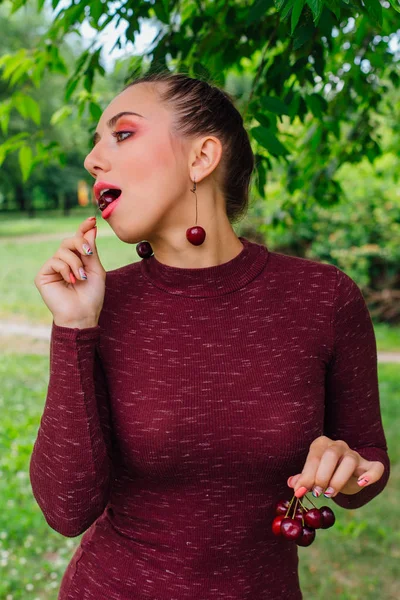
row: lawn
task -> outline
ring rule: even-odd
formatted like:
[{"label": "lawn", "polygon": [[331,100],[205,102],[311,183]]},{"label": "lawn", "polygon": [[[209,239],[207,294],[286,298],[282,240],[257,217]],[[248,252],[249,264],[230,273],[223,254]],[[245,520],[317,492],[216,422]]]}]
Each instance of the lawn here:
[{"label": "lawn", "polygon": [[[51,325],[52,316],[42,299],[33,281],[42,264],[54,254],[63,238],[73,236],[81,222],[89,216],[96,215],[98,231],[96,242],[100,258],[106,271],[140,260],[135,245],[129,245],[120,241],[112,232],[111,227],[102,219],[98,210],[94,208],[81,208],[72,209],[70,217],[62,217],[49,213],[33,219],[18,215],[12,218],[6,215],[0,220],[0,249],[2,256],[2,266],[0,280],[2,293],[0,299],[0,320],[33,322],[38,324]],[[378,351],[400,351],[400,327],[390,327],[385,324],[374,323]],[[34,236],[46,234],[59,234],[59,238],[45,241],[36,241]],[[18,242],[15,236],[32,236],[32,241]]]},{"label": "lawn", "polygon": [[[62,576],[81,538],[65,538],[48,526],[32,494],[29,478],[29,462],[44,406],[48,382],[49,360],[46,356],[3,354],[0,361],[0,376],[2,383],[0,394],[0,408],[2,416],[0,435],[0,495],[2,499],[2,510],[0,514],[0,553],[1,557],[0,598],[4,600],[55,600]],[[392,463],[392,474],[386,489],[367,505],[354,511],[342,509],[329,500],[311,498],[318,507],[328,503],[335,512],[336,522],[331,529],[318,531],[314,544],[306,548],[299,548],[301,585],[305,598],[316,600],[323,598],[346,600],[395,600],[400,573],[400,535],[395,523],[400,521],[400,508],[397,498],[399,487],[399,447],[397,443],[397,428],[400,417],[398,398],[400,379],[398,366],[394,364],[381,364],[379,370],[382,416]]]}]

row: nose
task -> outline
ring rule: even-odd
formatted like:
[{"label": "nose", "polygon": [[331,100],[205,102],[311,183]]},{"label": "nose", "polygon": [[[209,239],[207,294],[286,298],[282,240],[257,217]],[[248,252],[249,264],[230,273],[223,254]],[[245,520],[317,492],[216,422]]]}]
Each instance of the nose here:
[{"label": "nose", "polygon": [[101,148],[101,142],[98,142],[95,146],[89,153],[86,157],[83,164],[85,169],[95,178],[97,178],[99,171],[105,171],[105,172],[110,170],[110,163],[105,154],[105,148],[103,151]]}]

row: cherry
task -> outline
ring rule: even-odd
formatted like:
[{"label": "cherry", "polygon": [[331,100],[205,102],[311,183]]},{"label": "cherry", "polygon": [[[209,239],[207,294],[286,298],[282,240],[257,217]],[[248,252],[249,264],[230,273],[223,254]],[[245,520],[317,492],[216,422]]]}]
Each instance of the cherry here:
[{"label": "cherry", "polygon": [[149,258],[152,256],[153,252],[152,248],[150,243],[146,241],[141,241],[143,242],[139,242],[136,246],[136,250],[139,256],[143,258]]},{"label": "cherry", "polygon": [[186,230],[186,236],[189,242],[196,246],[200,245],[204,242],[206,235],[206,233],[204,229],[200,226],[195,226]]},{"label": "cherry", "polygon": [[302,534],[302,525],[296,520],[289,517],[284,517],[281,523],[281,532],[283,537],[293,541],[299,538]]},{"label": "cherry", "polygon": [[275,514],[278,515],[285,515],[289,506],[290,502],[290,500],[286,499],[284,499],[277,502],[275,509]]},{"label": "cherry", "polygon": [[275,536],[280,536],[282,535],[281,530],[281,525],[283,518],[284,520],[284,515],[278,515],[278,516],[274,518],[272,525],[272,530]]},{"label": "cherry", "polygon": [[302,523],[303,518],[305,513],[304,512],[301,508],[297,508],[297,509],[293,517],[294,519],[298,520]]},{"label": "cherry", "polygon": [[314,528],[307,526],[303,526],[301,535],[297,540],[296,538],[295,543],[299,546],[308,546],[313,543],[314,540],[316,536],[316,533]]},{"label": "cherry", "polygon": [[318,508],[315,508],[308,510],[304,517],[304,521],[306,525],[314,529],[317,529],[322,527],[323,523],[323,517],[320,510]]},{"label": "cherry", "polygon": [[335,522],[335,516],[332,510],[327,506],[323,506],[319,509],[322,517],[322,522],[321,527],[322,529],[326,529],[332,527]]}]

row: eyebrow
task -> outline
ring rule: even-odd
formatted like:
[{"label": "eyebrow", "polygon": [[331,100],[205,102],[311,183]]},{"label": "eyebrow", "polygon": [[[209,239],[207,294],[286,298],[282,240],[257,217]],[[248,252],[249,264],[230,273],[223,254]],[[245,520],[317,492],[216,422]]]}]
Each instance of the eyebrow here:
[{"label": "eyebrow", "polygon": [[[110,128],[114,127],[116,123],[122,116],[129,115],[133,115],[138,116],[142,118],[147,118],[138,113],[130,111],[122,111],[113,116],[107,123],[107,127]],[[100,137],[99,133],[95,132],[92,139],[92,144],[93,146],[99,141]]]}]

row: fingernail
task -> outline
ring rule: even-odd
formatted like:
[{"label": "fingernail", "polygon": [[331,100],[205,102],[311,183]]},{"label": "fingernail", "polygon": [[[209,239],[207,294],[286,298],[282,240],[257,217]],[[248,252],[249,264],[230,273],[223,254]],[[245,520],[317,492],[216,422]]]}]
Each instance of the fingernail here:
[{"label": "fingernail", "polygon": [[76,279],[73,274],[73,273],[70,272],[69,276],[70,276],[71,283],[74,284],[76,283]]},{"label": "fingernail", "polygon": [[291,486],[291,481],[293,477],[294,476],[290,476],[287,481],[287,485],[290,486]]},{"label": "fingernail", "polygon": [[87,276],[83,268],[81,267],[79,268],[79,272],[80,274],[82,279],[87,280]]},{"label": "fingernail", "polygon": [[325,497],[329,497],[335,492],[334,488],[330,487],[329,487],[325,490],[324,495]]},{"label": "fingernail", "polygon": [[308,490],[306,487],[302,486],[296,491],[294,495],[298,498],[302,497]]},{"label": "fingernail", "polygon": [[84,243],[86,244],[83,244],[83,249],[86,255],[92,255],[93,253],[93,252],[88,244]]},{"label": "fingernail", "polygon": [[321,494],[323,490],[320,486],[315,486],[312,490],[312,495],[316,498],[318,498]]},{"label": "fingernail", "polygon": [[88,220],[91,221],[95,221],[97,217],[95,216],[91,216],[93,217],[89,217]]},{"label": "fingernail", "polygon": [[366,478],[364,478],[357,481],[357,482],[359,486],[363,486],[367,484],[370,481]]}]

